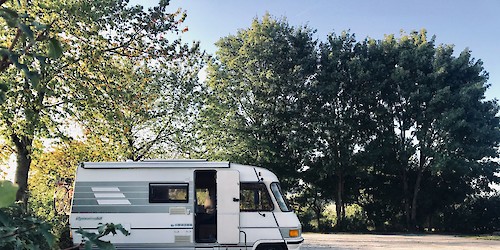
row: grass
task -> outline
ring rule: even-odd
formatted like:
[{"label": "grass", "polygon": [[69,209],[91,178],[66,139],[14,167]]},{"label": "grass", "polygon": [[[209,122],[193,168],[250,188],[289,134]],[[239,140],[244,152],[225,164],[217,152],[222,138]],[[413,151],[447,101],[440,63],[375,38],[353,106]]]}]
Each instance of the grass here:
[{"label": "grass", "polygon": [[500,235],[480,235],[475,237],[478,239],[483,240],[491,240],[500,241]]},{"label": "grass", "polygon": [[497,234],[492,235],[488,234],[484,234],[482,235],[460,235],[457,237],[461,237],[474,238],[480,240],[487,240],[500,241],[500,235],[495,235]]}]

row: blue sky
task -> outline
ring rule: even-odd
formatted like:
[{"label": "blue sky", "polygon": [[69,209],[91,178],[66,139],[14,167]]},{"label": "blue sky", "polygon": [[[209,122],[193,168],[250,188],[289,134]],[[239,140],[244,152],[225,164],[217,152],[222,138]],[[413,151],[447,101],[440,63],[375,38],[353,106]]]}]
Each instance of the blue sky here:
[{"label": "blue sky", "polygon": [[[455,44],[456,54],[467,48],[472,51],[472,56],[483,61],[485,70],[489,72],[490,78],[488,82],[492,85],[486,92],[486,99],[500,98],[500,0],[363,0],[314,0],[307,1],[289,0],[248,0],[244,1],[234,0],[171,0],[171,12],[175,11],[179,7],[187,11],[188,16],[185,23],[189,31],[181,35],[186,43],[195,40],[200,41],[201,48],[212,54],[217,50],[213,44],[220,38],[235,33],[240,29],[248,28],[255,17],[261,17],[267,12],[276,17],[286,17],[289,23],[295,26],[306,25],[317,30],[316,36],[320,41],[325,40],[328,33],[334,32],[339,33],[344,30],[350,30],[360,40],[369,37],[376,39],[382,39],[386,33],[399,35],[401,30],[408,32],[425,28],[428,32],[428,38],[435,34],[437,44]],[[158,0],[131,0],[131,4],[142,4],[147,7],[156,4]]]}]

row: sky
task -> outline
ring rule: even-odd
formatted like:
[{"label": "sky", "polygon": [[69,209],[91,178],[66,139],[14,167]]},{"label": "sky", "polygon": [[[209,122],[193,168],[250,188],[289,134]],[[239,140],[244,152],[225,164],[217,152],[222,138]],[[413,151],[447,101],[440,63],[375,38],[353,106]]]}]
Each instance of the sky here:
[{"label": "sky", "polygon": [[[394,34],[398,37],[402,29],[407,33],[427,29],[428,37],[435,35],[437,44],[453,44],[457,55],[465,49],[469,49],[474,58],[483,61],[483,66],[489,74],[488,83],[492,85],[486,92],[486,99],[500,99],[500,0],[341,0],[286,0],[170,0],[170,12],[174,12],[177,8],[181,8],[187,12],[187,18],[184,24],[190,30],[181,35],[184,42],[199,41],[202,49],[211,54],[215,54],[216,48],[214,43],[222,37],[236,34],[238,30],[248,28],[254,18],[261,18],[267,12],[277,18],[285,17],[289,24],[297,27],[306,25],[317,30],[316,37],[319,41],[325,41],[328,34],[334,32],[339,34],[346,29],[355,34],[358,40],[362,40],[367,37],[378,39],[383,39],[385,34]],[[130,0],[130,5],[141,4],[148,8],[156,4],[158,0]]]}]

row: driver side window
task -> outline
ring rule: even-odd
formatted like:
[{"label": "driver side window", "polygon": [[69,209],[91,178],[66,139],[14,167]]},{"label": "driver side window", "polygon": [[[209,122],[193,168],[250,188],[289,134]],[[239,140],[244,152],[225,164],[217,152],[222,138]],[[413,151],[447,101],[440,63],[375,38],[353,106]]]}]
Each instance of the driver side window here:
[{"label": "driver side window", "polygon": [[244,212],[261,211],[272,211],[273,207],[270,196],[264,183],[241,183],[240,188],[240,211]]}]

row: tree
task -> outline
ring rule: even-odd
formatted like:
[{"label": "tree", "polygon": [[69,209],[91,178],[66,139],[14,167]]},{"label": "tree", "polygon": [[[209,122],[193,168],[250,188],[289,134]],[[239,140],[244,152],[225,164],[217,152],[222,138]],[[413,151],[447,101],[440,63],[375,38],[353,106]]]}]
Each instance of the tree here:
[{"label": "tree", "polygon": [[[160,155],[174,151],[178,140],[186,135],[186,128],[193,125],[191,117],[197,110],[194,106],[198,81],[198,72],[203,67],[204,55],[200,52],[198,42],[189,46],[176,37],[181,30],[180,26],[187,15],[179,10],[171,14],[166,13],[169,1],[161,1],[158,7],[150,9],[148,15],[138,7],[128,8],[124,6],[115,9],[105,18],[110,19],[94,29],[99,30],[111,25],[114,32],[106,33],[103,38],[89,45],[77,43],[75,45],[87,47],[82,51],[90,51],[91,55],[83,58],[74,66],[85,69],[84,74],[70,75],[76,84],[84,85],[84,88],[76,86],[72,94],[78,102],[75,106],[77,119],[91,134],[111,141],[123,149],[124,153],[121,159],[139,160]],[[77,39],[86,41],[85,34],[80,34]],[[104,52],[96,55],[95,51]]]},{"label": "tree", "polygon": [[[88,91],[82,96],[82,108],[77,112],[78,120],[88,132],[88,136],[95,136],[113,142],[116,146],[121,148],[124,154],[119,158],[137,161],[146,158],[158,157],[159,155],[183,151],[180,147],[180,141],[187,137],[197,112],[197,89],[199,88],[198,73],[201,68],[204,59],[198,48],[194,47],[179,57],[166,62],[150,62],[157,59],[132,60],[121,58],[116,58],[106,63],[106,68],[100,71],[103,80],[96,82],[92,79],[88,80]],[[83,98],[86,94],[89,98]]]},{"label": "tree", "polygon": [[[499,181],[492,173],[498,170],[498,164],[491,160],[497,155],[496,148],[499,142],[499,121],[497,116],[498,108],[496,101],[484,101],[487,77],[481,62],[471,59],[470,53],[467,49],[457,57],[453,57],[453,48],[449,46],[434,46],[434,39],[427,40],[425,30],[404,35],[397,40],[392,36],[370,45],[372,60],[382,65],[372,74],[379,77],[380,87],[384,91],[380,97],[377,116],[379,130],[375,142],[379,147],[393,150],[378,150],[384,166],[380,170],[388,175],[395,174],[400,178],[392,179],[393,183],[401,185],[403,205],[407,228],[419,228],[419,207],[424,206],[426,200],[437,200],[432,198],[433,194],[438,194],[436,183],[448,190],[439,195],[450,195],[450,190],[457,188],[463,191],[453,193],[457,200],[464,200],[466,195],[482,190],[488,190],[487,183]],[[457,182],[446,181],[446,175]],[[460,176],[447,174],[460,171]],[[422,194],[421,189],[433,190]]]},{"label": "tree", "polygon": [[267,13],[261,20],[254,19],[250,28],[241,30],[237,34],[223,38],[216,43],[218,47],[216,60],[208,65],[208,78],[205,90],[206,96],[199,123],[201,125],[199,138],[203,141],[201,149],[210,159],[221,159],[255,164],[271,169],[284,180],[295,177],[298,170],[302,168],[302,159],[308,144],[306,137],[308,133],[303,120],[303,102],[307,95],[306,89],[316,71],[316,59],[315,42],[312,37],[314,32],[307,27],[293,28],[284,20],[275,20]]},{"label": "tree", "polygon": [[[41,8],[39,3],[30,3],[25,5],[17,4],[15,9],[2,8],[5,24],[1,34],[4,41],[12,43],[2,45],[2,64],[1,68],[3,72],[1,76],[2,80],[7,86],[6,98],[0,107],[0,131],[13,146],[17,156],[18,167],[16,171],[16,182],[19,186],[16,200],[23,200],[27,185],[28,171],[30,161],[29,157],[33,140],[33,135],[44,130],[46,124],[42,112],[44,100],[50,96],[51,88],[55,83],[45,76],[50,70],[50,64],[62,52],[55,34],[49,37],[49,29],[54,29],[53,17],[48,13],[48,7]],[[47,57],[47,42],[43,41],[49,41],[49,53],[53,57]],[[52,24],[48,26],[41,23],[49,23]],[[15,67],[9,67],[12,63]]]},{"label": "tree", "polygon": [[359,175],[361,164],[359,158],[365,146],[370,140],[370,131],[373,131],[370,115],[371,109],[374,105],[374,89],[365,68],[366,43],[356,41],[354,35],[344,32],[338,36],[334,34],[329,35],[327,42],[320,44],[319,49],[320,56],[318,73],[310,89],[314,94],[310,100],[310,114],[309,121],[314,130],[315,145],[313,158],[311,158],[310,169],[305,172],[313,178],[305,178],[308,182],[322,185],[325,195],[335,200],[337,216],[336,229],[342,229],[345,216],[345,202],[356,202],[360,187],[355,185]]},{"label": "tree", "polygon": [[[180,32],[179,28],[186,15],[179,10],[171,14],[165,12],[169,1],[160,1],[160,5],[145,12],[140,6],[129,7],[126,0],[103,0],[101,1],[77,1],[44,3],[36,2],[26,6],[27,12],[39,18],[45,23],[51,23],[66,51],[59,60],[46,59],[43,63],[37,63],[28,57],[24,58],[26,64],[34,69],[29,72],[38,72],[38,77],[31,79],[11,69],[0,77],[9,85],[5,101],[0,107],[0,132],[15,149],[17,159],[16,182],[19,186],[17,199],[26,201],[26,191],[34,139],[47,136],[62,137],[58,125],[67,121],[68,115],[74,114],[75,110],[86,108],[78,105],[89,96],[84,94],[89,90],[86,79],[93,79],[93,83],[102,80],[99,71],[105,67],[104,61],[113,58],[108,55],[125,57],[146,58],[161,51],[166,61],[183,53],[178,48],[179,41],[168,41],[166,34]],[[46,48],[40,45],[32,50],[43,50]],[[16,46],[25,46],[18,42]]]}]

